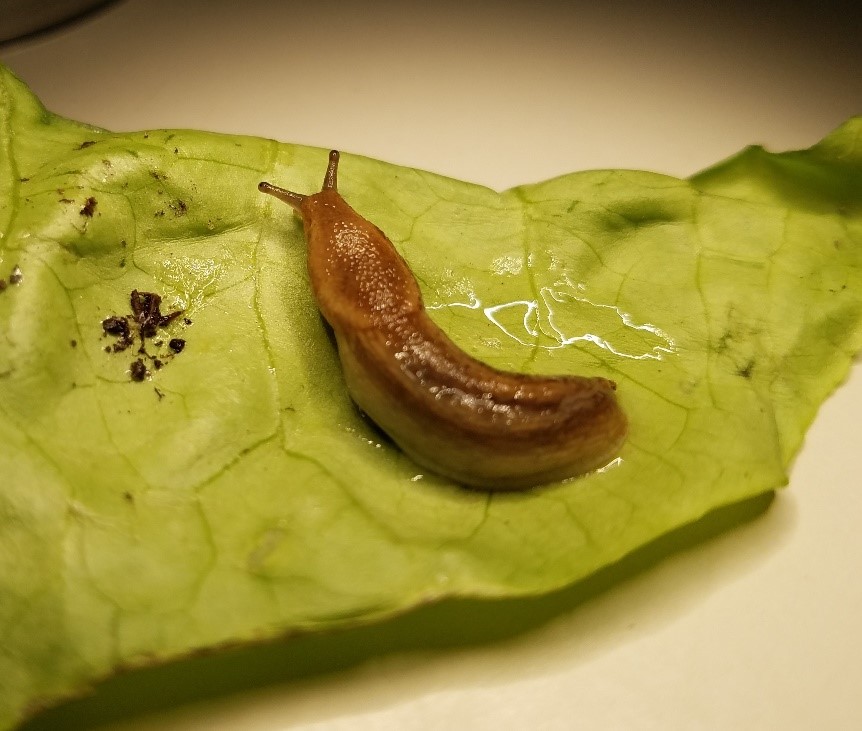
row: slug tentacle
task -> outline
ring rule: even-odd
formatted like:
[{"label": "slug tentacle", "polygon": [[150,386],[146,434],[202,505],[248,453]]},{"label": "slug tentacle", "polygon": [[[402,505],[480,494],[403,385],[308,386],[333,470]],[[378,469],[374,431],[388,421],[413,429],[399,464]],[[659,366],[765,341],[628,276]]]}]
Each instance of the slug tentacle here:
[{"label": "slug tentacle", "polygon": [[259,191],[270,194],[295,208],[296,210],[300,210],[303,203],[308,196],[284,189],[266,182],[261,182],[258,186]]},{"label": "slug tentacle", "polygon": [[331,150],[329,154],[329,160],[322,187],[322,190],[330,190],[337,191],[337,170],[340,156],[338,150]]},{"label": "slug tentacle", "polygon": [[500,490],[524,488],[581,474],[605,465],[617,454],[627,434],[627,421],[615,397],[615,384],[606,378],[573,376],[546,377],[499,371],[463,353],[427,315],[418,285],[408,266],[382,231],[355,212],[337,192],[338,151],[331,152],[321,192],[304,196],[262,182],[258,188],[283,200],[301,212],[308,245],[308,269],[317,304],[334,332],[348,390],[354,400],[417,464],[471,486]]}]

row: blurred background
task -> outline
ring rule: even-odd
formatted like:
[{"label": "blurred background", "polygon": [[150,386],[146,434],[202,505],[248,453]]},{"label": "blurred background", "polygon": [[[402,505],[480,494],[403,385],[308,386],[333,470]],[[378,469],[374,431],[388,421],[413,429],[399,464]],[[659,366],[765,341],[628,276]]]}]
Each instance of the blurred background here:
[{"label": "blurred background", "polygon": [[[778,149],[808,146],[862,108],[862,12],[849,3],[719,3],[706,5],[683,2],[488,2],[437,0],[415,4],[392,2],[271,2],[267,0],[129,0],[94,4],[100,9],[80,21],[1,48],[0,57],[32,86],[52,111],[113,129],[184,127],[253,134],[326,147],[331,146],[504,188],[584,168],[631,167],[688,175],[752,143],[765,142]],[[16,27],[12,16],[94,2],[1,0],[0,38]]]}]

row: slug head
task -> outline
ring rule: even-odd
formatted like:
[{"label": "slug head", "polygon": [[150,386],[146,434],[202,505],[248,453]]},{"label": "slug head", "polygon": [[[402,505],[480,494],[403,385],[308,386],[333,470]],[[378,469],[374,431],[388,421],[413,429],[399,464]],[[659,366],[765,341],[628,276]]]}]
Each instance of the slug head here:
[{"label": "slug head", "polygon": [[[303,204],[312,196],[284,189],[266,182],[261,182],[258,186],[259,191],[269,194],[290,205],[296,210],[301,212]],[[340,156],[338,150],[331,150],[329,154],[329,161],[322,185],[321,192],[326,191],[333,191],[337,192],[337,170]]]}]

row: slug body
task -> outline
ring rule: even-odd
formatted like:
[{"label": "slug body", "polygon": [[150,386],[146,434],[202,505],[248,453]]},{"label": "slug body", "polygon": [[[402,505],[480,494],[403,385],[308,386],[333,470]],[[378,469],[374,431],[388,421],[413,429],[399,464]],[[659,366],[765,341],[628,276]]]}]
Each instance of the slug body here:
[{"label": "slug body", "polygon": [[306,196],[263,183],[258,188],[290,204],[301,214],[308,246],[308,268],[313,291],[321,313],[333,329],[348,390],[354,400],[418,465],[468,485],[493,490],[521,489],[581,474],[607,464],[617,453],[627,433],[627,421],[615,397],[615,383],[601,377],[544,377],[500,371],[478,361],[460,350],[426,314],[418,284],[408,266],[382,231],[353,210],[337,192],[338,151],[331,152],[322,191]]}]

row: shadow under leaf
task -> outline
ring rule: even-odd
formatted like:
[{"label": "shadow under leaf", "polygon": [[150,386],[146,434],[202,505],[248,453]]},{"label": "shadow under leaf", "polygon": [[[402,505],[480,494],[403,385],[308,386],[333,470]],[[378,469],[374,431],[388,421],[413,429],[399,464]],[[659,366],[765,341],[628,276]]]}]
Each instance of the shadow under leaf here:
[{"label": "shadow under leaf", "polygon": [[277,641],[194,656],[164,665],[123,673],[98,685],[93,694],[47,710],[23,726],[19,731],[83,731],[103,725],[233,694],[342,671],[381,656],[402,652],[453,649],[497,643],[532,631],[646,571],[668,557],[693,548],[761,516],[772,503],[775,493],[769,492],[714,511],[695,522],[660,537],[612,565],[569,587],[543,596],[498,600],[452,599],[425,606],[379,623],[330,632],[293,636]]}]

